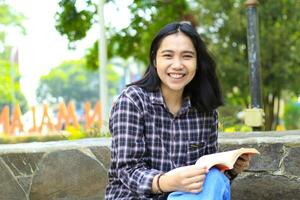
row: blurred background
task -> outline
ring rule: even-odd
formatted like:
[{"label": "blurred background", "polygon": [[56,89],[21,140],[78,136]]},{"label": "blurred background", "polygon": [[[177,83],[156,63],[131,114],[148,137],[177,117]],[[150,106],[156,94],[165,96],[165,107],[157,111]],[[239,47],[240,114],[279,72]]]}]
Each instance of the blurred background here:
[{"label": "blurred background", "polygon": [[[98,45],[100,31],[99,24],[99,0],[0,0],[0,110],[1,114],[0,135],[5,135],[4,131],[5,117],[4,107],[8,106],[13,119],[14,108],[16,104],[20,105],[20,111],[21,121],[17,127],[24,124],[25,128],[16,134],[22,135],[34,123],[32,117],[32,106],[36,109],[36,119],[38,125],[43,122],[45,111],[42,105],[47,104],[49,108],[49,116],[56,118],[59,103],[73,103],[75,113],[79,121],[83,118],[85,111],[85,103],[90,102],[93,108],[99,100],[99,63]],[[109,111],[113,102],[125,85],[141,77],[148,63],[148,51],[153,37],[161,27],[173,21],[189,21],[195,26],[217,61],[219,76],[226,104],[219,109],[220,117],[220,131],[227,132],[251,131],[251,127],[246,126],[243,121],[244,110],[250,106],[249,72],[247,48],[247,21],[245,0],[210,1],[199,0],[108,0],[104,4],[104,19],[107,53],[106,73],[107,79],[106,87],[108,99],[105,106]],[[259,0],[258,9],[260,56],[263,108],[265,113],[265,121],[264,130],[288,130],[300,128],[300,89],[299,85],[300,75],[300,0]],[[81,125],[80,131],[71,126],[66,128],[84,138],[86,132],[93,136],[94,132],[88,131]]]}]

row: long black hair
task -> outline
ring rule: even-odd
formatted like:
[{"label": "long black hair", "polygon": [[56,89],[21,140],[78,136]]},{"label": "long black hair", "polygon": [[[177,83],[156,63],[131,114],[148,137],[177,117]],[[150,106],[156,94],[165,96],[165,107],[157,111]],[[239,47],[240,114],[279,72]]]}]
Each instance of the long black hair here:
[{"label": "long black hair", "polygon": [[216,74],[216,64],[214,60],[208,51],[205,44],[202,40],[197,32],[194,27],[187,22],[175,22],[167,25],[160,30],[154,38],[151,44],[150,52],[149,57],[149,64],[143,77],[139,80],[128,85],[136,85],[148,91],[155,91],[160,88],[161,81],[157,73],[157,70],[155,64],[156,55],[162,41],[166,36],[177,33],[180,31],[190,38],[196,50],[197,56],[197,60],[196,73],[194,77],[189,84],[185,86],[184,91],[184,96],[190,96],[191,102],[193,107],[202,112],[212,111],[218,107],[223,104],[223,100],[221,91],[219,81]]}]

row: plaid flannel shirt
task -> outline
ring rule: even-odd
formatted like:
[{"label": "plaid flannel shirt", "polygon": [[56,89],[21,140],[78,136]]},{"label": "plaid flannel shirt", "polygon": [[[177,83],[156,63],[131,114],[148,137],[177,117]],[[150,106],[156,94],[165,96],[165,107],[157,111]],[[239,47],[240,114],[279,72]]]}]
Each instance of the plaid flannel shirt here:
[{"label": "plaid flannel shirt", "polygon": [[124,90],[115,103],[112,109],[109,125],[110,131],[112,135],[111,160],[111,165],[109,171],[109,182],[106,191],[105,200],[143,200],[166,199],[166,194],[151,194],[152,183],[154,176],[162,172],[166,172],[178,167],[194,164],[198,158],[206,154],[215,153],[218,148],[217,139],[218,135],[217,130],[217,112],[215,111],[204,113],[198,111],[192,107],[189,98],[185,98],[182,107],[175,117],[168,110],[164,101],[160,90],[153,92],[149,92],[137,86],[130,86]]}]

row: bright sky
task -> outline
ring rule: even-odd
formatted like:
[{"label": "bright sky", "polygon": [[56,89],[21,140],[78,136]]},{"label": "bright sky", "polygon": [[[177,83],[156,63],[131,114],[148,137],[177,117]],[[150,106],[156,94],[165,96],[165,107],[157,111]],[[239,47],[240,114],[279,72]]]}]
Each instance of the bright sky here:
[{"label": "bright sky", "polygon": [[[86,49],[91,46],[98,36],[98,28],[96,23],[93,28],[89,33],[87,37],[82,41],[77,42],[77,49],[74,51],[67,49],[68,40],[60,35],[55,28],[54,14],[59,9],[58,0],[10,0],[6,1],[15,8],[19,12],[23,13],[27,18],[23,24],[27,33],[25,36],[18,34],[9,34],[8,43],[13,45],[18,48],[19,54],[19,67],[21,75],[21,88],[28,101],[30,106],[36,104],[35,95],[35,91],[37,87],[39,78],[40,76],[48,73],[50,69],[58,65],[65,60],[81,58],[84,54]],[[118,27],[128,24],[129,20],[129,12],[126,6],[132,2],[131,0],[122,0],[118,6],[122,9],[121,10],[117,10],[111,5],[106,6],[104,14],[106,22]]]}]

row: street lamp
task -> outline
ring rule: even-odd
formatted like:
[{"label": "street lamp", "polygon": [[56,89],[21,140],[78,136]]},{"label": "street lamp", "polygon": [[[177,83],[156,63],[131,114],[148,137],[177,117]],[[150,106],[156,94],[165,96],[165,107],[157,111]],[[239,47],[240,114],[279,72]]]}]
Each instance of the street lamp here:
[{"label": "street lamp", "polygon": [[245,115],[245,121],[246,125],[251,126],[255,130],[260,130],[264,123],[264,113],[262,107],[262,93],[261,84],[260,61],[259,37],[258,30],[258,21],[257,10],[256,8],[258,4],[258,0],[246,0],[245,4],[247,8],[247,36],[248,56],[250,79],[251,103],[251,108],[246,110]]}]

